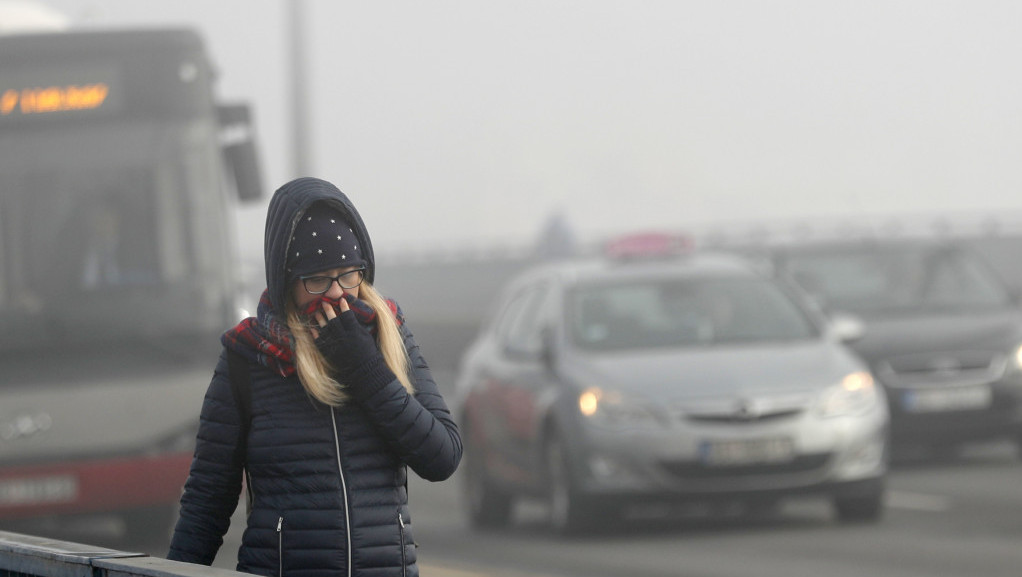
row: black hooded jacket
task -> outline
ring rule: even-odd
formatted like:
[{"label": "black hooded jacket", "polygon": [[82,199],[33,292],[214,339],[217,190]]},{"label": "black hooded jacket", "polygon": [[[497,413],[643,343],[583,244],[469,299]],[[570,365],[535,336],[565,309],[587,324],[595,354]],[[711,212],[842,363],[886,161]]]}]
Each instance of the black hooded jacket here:
[{"label": "black hooded jacket", "polygon": [[[229,379],[226,354],[222,354],[203,403],[195,452],[168,558],[207,565],[213,562],[238,502],[245,466],[250,474],[253,503],[239,553],[237,570],[256,574],[313,577],[354,575],[391,576],[417,575],[416,554],[407,501],[406,466],[427,480],[444,480],[454,473],[463,450],[458,430],[406,323],[400,327],[410,359],[415,394],[409,394],[396,379],[369,395],[334,409],[309,397],[295,374],[286,378],[258,363],[251,363],[251,420],[244,459],[237,458],[242,426]],[[366,281],[373,282],[375,269],[372,245],[361,218],[347,197],[329,182],[302,177],[279,188],[268,208],[265,243],[266,281],[273,310],[283,311],[288,288],[285,265],[288,243],[300,216],[316,201],[326,201],[349,217],[366,262]]]}]

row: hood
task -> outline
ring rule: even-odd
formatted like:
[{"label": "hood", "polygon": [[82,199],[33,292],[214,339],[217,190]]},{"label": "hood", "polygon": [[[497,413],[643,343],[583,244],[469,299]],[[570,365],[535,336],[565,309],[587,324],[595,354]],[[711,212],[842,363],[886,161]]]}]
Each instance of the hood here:
[{"label": "hood", "polygon": [[1007,353],[1022,342],[1022,316],[1015,310],[1003,310],[995,312],[978,314],[947,314],[928,316],[892,317],[867,320],[865,335],[851,345],[858,354],[871,363],[884,358],[915,353],[940,352],[983,349]]},{"label": "hood", "polygon": [[736,346],[651,352],[594,355],[570,366],[577,369],[571,373],[579,387],[597,386],[611,388],[625,394],[665,402],[691,398],[781,394],[817,391],[839,382],[846,374],[866,368],[840,345],[823,340],[784,344]]},{"label": "hood", "polygon": [[264,240],[264,251],[266,282],[271,302],[275,311],[283,311],[287,292],[286,258],[291,237],[300,218],[314,202],[325,201],[347,217],[359,242],[366,264],[365,278],[370,284],[374,283],[375,271],[375,260],[371,241],[363,221],[349,198],[331,183],[317,178],[303,177],[291,181],[278,188],[268,204]]}]

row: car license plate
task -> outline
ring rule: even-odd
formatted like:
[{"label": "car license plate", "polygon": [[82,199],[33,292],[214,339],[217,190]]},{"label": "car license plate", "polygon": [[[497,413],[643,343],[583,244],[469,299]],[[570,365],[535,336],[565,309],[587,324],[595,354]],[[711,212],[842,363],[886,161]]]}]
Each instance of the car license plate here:
[{"label": "car license plate", "polygon": [[722,440],[705,441],[700,444],[699,451],[700,460],[705,464],[711,466],[735,466],[755,464],[781,463],[791,461],[794,457],[794,447],[792,441],[788,438],[764,438],[760,439]]},{"label": "car license plate", "polygon": [[0,506],[19,506],[45,504],[75,501],[78,494],[78,483],[75,477],[68,475],[55,475],[43,477],[7,479],[0,480]]},{"label": "car license plate", "polygon": [[989,386],[960,387],[943,389],[916,389],[904,391],[902,397],[902,403],[905,411],[917,413],[968,410],[981,410],[989,407],[992,402],[992,392]]}]

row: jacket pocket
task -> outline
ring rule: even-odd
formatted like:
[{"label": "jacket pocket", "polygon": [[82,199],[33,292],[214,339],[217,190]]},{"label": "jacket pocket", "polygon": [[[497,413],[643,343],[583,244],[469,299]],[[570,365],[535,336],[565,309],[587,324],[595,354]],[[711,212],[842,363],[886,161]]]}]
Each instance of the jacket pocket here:
[{"label": "jacket pocket", "polygon": [[281,515],[278,519],[276,528],[278,544],[278,577],[283,577],[283,554],[284,550],[283,545],[283,537],[284,533],[283,529],[284,519]]}]

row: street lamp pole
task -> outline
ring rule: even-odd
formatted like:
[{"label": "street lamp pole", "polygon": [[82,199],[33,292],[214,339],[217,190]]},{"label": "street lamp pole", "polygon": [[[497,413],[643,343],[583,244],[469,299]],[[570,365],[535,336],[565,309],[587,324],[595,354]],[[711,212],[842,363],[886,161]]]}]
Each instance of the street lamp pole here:
[{"label": "street lamp pole", "polygon": [[291,107],[292,141],[292,166],[293,176],[297,177],[310,175],[308,120],[308,107],[307,98],[310,91],[308,82],[307,67],[305,16],[306,11],[305,0],[285,0],[285,5],[289,7],[289,26],[291,93],[290,103]]}]

